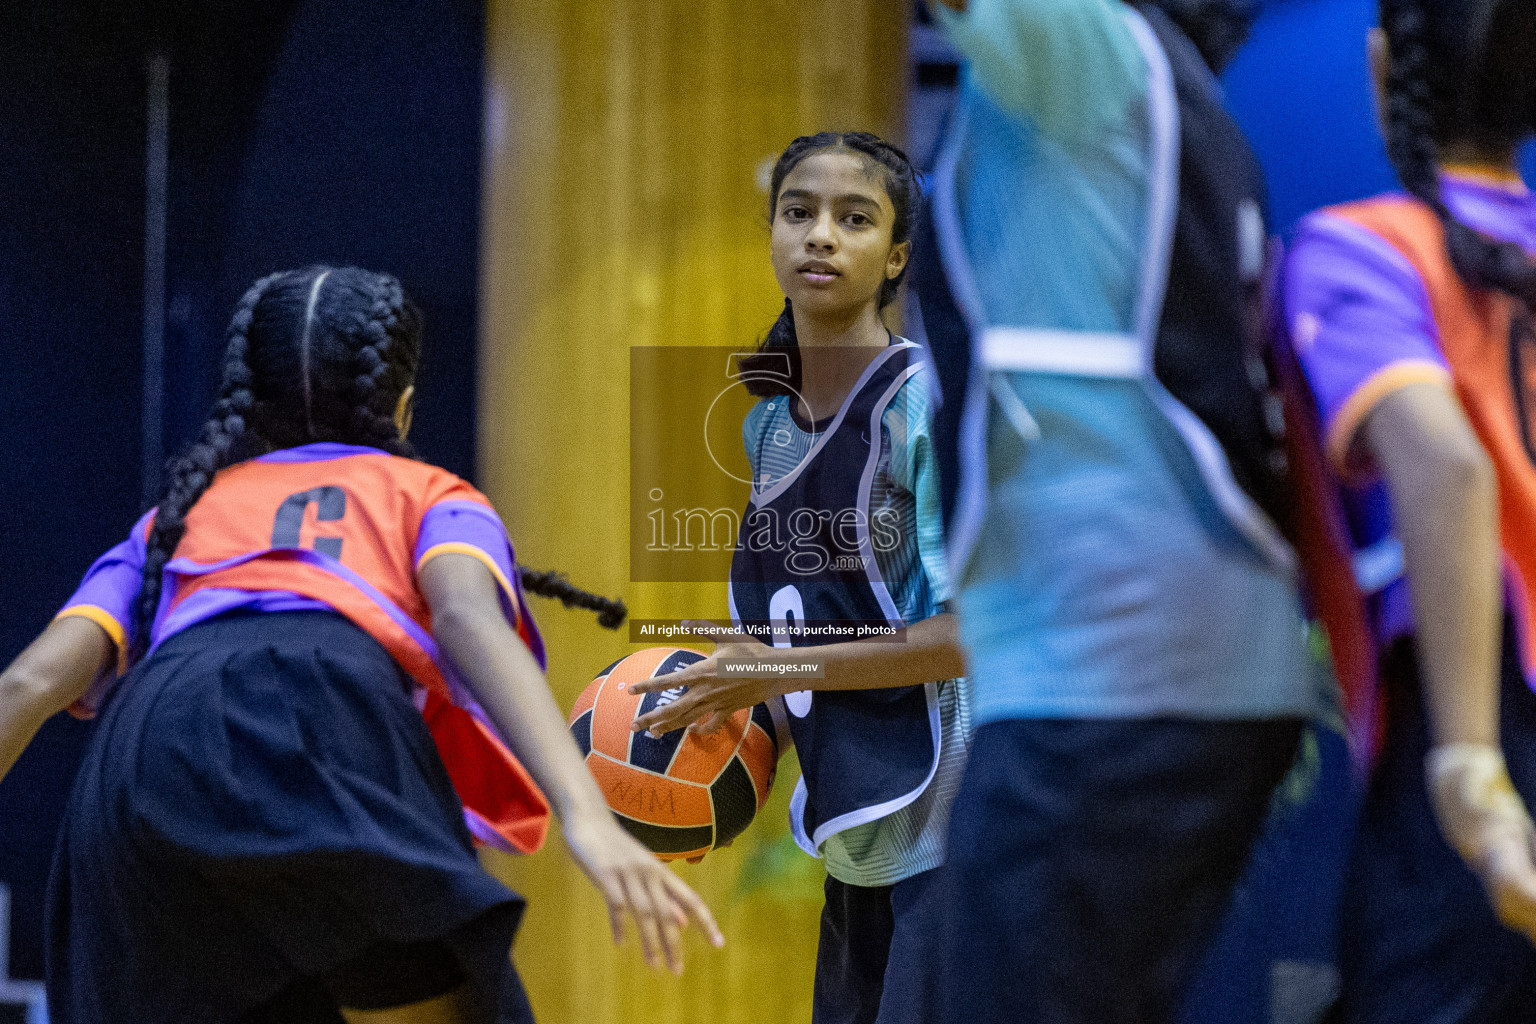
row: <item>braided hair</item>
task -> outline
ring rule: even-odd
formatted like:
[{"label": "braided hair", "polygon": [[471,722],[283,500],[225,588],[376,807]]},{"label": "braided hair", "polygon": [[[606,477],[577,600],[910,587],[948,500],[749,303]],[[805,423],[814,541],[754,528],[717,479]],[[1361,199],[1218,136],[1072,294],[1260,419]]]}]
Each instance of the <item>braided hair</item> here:
[{"label": "braided hair", "polygon": [[[777,160],[770,176],[768,215],[771,224],[785,178],[807,157],[822,152],[849,152],[861,156],[880,176],[895,213],[892,229],[892,245],[910,241],[922,194],[918,176],[906,154],[896,146],[869,132],[823,132],[794,139]],[[753,356],[745,356],[738,362],[744,385],[753,396],[770,397],[797,393],[801,385],[801,363],[791,301],[786,298],[784,308]],[[883,281],[878,297],[878,308],[883,310],[896,298],[907,267],[896,276]],[[784,369],[787,357],[787,377]]]},{"label": "braided hair", "polygon": [[393,414],[400,397],[414,379],[421,347],[421,317],[394,277],[353,268],[314,267],[270,275],[256,282],[243,296],[229,325],[220,392],[197,440],[167,464],[168,484],[154,516],[135,614],[135,654],[143,654],[162,595],[163,570],[186,531],[186,517],[222,467],[268,451],[324,440],[372,446],[407,458],[415,455],[394,424]]},{"label": "braided hair", "polygon": [[540,596],[560,600],[566,608],[574,607],[597,612],[599,625],[614,631],[624,622],[628,612],[622,600],[605,598],[576,587],[561,573],[550,571],[541,572],[523,567],[520,572],[520,580],[524,589]]},{"label": "braided hair", "polygon": [[[324,441],[370,446],[407,459],[416,456],[393,419],[401,397],[414,381],[421,356],[421,315],[393,276],[346,267],[313,266],[302,270],[281,272],[258,280],[242,297],[229,326],[220,392],[197,440],[168,464],[168,485],[155,513],[135,613],[135,657],[147,650],[151,628],[161,600],[164,568],[186,531],[186,517],[222,467],[274,450]],[[577,589],[558,573],[523,570],[520,577],[527,591],[598,612],[605,627],[617,628],[628,614],[623,604]]]},{"label": "braided hair", "polygon": [[1473,287],[1500,290],[1536,309],[1536,263],[1516,244],[1497,241],[1472,229],[1456,217],[1442,197],[1439,175],[1441,152],[1454,143],[1485,153],[1509,154],[1536,126],[1536,6],[1521,0],[1380,0],[1380,20],[1391,51],[1383,113],[1388,154],[1404,188],[1434,211],[1445,227],[1448,251],[1458,275]]}]

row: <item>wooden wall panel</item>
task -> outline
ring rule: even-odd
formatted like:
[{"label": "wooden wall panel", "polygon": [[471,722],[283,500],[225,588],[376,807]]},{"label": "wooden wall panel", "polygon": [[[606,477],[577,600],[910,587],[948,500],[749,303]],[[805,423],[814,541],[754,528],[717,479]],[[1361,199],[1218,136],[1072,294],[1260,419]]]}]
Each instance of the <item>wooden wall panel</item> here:
[{"label": "wooden wall panel", "polygon": [[[479,403],[481,484],[505,516],[525,565],[560,568],[588,588],[624,595],[637,617],[725,616],[724,584],[631,584],[628,564],[629,350],[636,345],[752,346],[776,316],[781,302],[767,259],[765,165],[796,135],[827,128],[862,128],[899,138],[908,10],[905,0],[653,0],[490,0]],[[735,847],[678,870],[710,900],[727,934],[727,948],[717,954],[694,936],[684,980],[647,971],[631,938],[615,951],[598,898],[554,838],[546,850],[530,858],[490,858],[491,867],[531,901],[515,956],[543,1024],[808,1021],[822,872],[818,862],[785,851],[787,797],[797,771],[789,757],[769,807]],[[597,628],[591,617],[536,600],[536,611],[551,651],[550,683],[566,708],[598,669],[637,646]],[[741,496],[724,488],[722,499],[739,506]]]}]

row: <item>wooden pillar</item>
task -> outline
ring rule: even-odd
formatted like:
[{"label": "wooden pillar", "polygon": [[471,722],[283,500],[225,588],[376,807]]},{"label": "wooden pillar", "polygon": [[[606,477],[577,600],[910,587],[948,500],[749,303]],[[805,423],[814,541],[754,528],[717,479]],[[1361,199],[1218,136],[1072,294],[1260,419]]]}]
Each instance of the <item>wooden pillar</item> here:
[{"label": "wooden pillar", "polygon": [[[624,597],[637,617],[725,616],[724,579],[714,583],[632,583],[629,565],[629,352],[634,346],[753,346],[782,306],[768,261],[765,167],[794,136],[824,129],[865,129],[900,139],[908,4],[900,0],[610,0],[600,3],[490,0],[479,405],[481,483],[506,520],[524,565],[564,570],[581,586]],[[739,843],[679,872],[708,898],[728,935],[724,952],[691,937],[687,976],[680,982],[645,969],[632,938],[615,951],[600,901],[556,839],[533,858],[490,858],[491,867],[531,901],[515,957],[543,1024],[808,1021],[822,872],[817,861],[784,853],[787,797],[798,772],[790,757],[769,805]],[[598,628],[591,616],[533,599],[550,651],[550,683],[565,708],[603,665],[640,646]],[[766,875],[773,883],[745,895],[741,888]]]}]

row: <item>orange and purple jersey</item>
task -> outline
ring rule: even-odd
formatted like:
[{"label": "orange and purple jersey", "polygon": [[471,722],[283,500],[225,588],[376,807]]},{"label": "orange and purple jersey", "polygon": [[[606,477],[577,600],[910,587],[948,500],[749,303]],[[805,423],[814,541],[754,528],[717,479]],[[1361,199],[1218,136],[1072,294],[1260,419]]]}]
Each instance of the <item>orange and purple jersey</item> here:
[{"label": "orange and purple jersey", "polygon": [[[416,700],[465,808],[466,820],[477,840],[504,849],[531,851],[541,845],[547,829],[549,805],[432,638],[430,611],[416,583],[419,569],[437,555],[459,552],[482,561],[499,583],[504,614],[543,666],[546,654],[519,585],[513,549],[498,516],[482,493],[447,471],[370,448],[319,442],[276,452],[223,469],[187,516],[187,531],[166,568],[161,600],[149,635],[149,650],[196,623],[234,611],[332,610],[374,636],[417,684]],[[119,673],[102,678],[70,711],[83,718],[93,715],[126,669],[153,510],[136,523],[129,538],[98,559],[59,616],[84,616],[104,627],[119,648]]]},{"label": "orange and purple jersey", "polygon": [[[1387,497],[1360,437],[1360,427],[1384,398],[1409,385],[1428,382],[1452,389],[1497,471],[1507,599],[1519,630],[1526,677],[1536,680],[1536,608],[1530,588],[1536,581],[1536,442],[1529,416],[1536,408],[1536,341],[1513,299],[1499,292],[1467,287],[1451,264],[1440,220],[1426,205],[1406,195],[1392,194],[1321,211],[1303,221],[1288,259],[1284,287],[1291,338],[1321,412],[1330,463],[1349,488],[1346,494],[1362,583],[1379,592],[1374,609],[1378,635],[1384,640],[1411,633],[1413,621]],[[1445,202],[1470,227],[1536,253],[1536,198],[1522,186],[1447,175],[1444,180]]]}]

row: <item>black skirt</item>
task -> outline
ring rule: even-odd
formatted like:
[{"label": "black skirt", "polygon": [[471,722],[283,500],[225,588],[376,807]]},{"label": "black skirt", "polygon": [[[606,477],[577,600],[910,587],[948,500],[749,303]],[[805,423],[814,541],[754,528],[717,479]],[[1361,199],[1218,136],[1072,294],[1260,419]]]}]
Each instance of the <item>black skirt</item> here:
[{"label": "black skirt", "polygon": [[378,949],[451,951],[487,1022],[532,1019],[508,955],[524,902],[480,868],[452,786],[396,662],[371,637],[337,614],[295,611],[219,618],[173,636],[123,682],[102,715],[72,792],[54,860],[48,900],[48,994],[52,1019],[62,1024],[340,1021],[325,982]]}]

